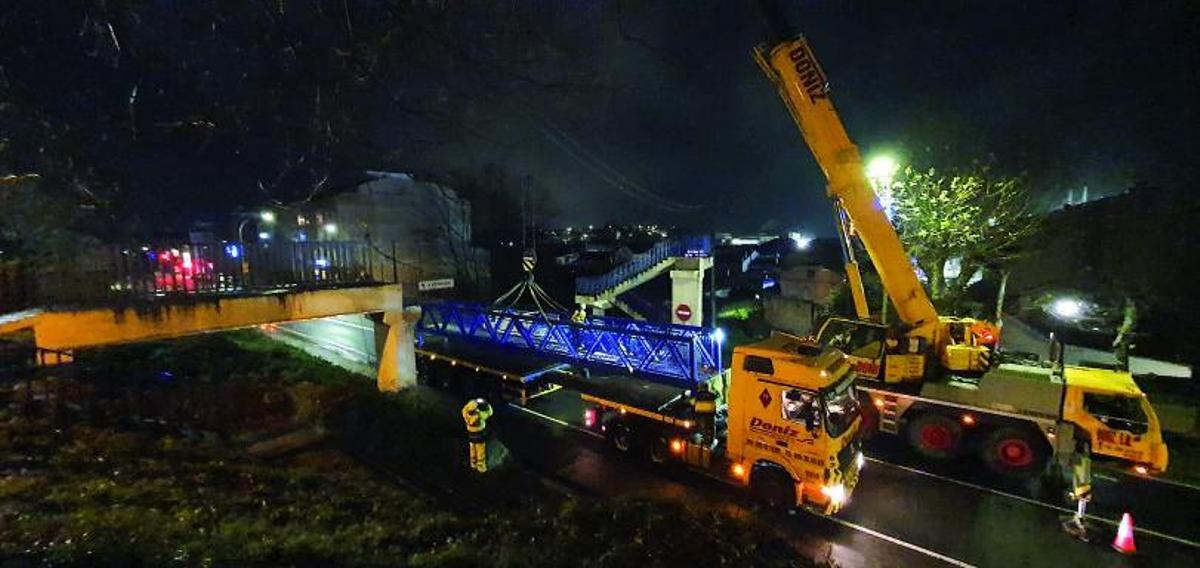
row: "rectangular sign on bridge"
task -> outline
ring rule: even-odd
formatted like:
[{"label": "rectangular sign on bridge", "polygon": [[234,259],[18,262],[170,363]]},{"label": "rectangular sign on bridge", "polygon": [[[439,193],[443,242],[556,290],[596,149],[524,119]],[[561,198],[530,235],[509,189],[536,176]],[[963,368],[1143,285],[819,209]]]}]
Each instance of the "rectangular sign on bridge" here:
[{"label": "rectangular sign on bridge", "polygon": [[430,291],[454,288],[454,278],[443,278],[441,279],[418,281],[418,291]]}]

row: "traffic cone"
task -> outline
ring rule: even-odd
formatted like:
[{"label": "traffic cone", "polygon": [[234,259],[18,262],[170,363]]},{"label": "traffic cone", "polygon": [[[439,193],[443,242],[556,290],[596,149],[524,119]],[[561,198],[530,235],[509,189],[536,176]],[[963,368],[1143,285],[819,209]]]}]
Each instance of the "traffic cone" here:
[{"label": "traffic cone", "polygon": [[1136,552],[1136,548],[1134,538],[1134,527],[1132,517],[1127,511],[1123,516],[1119,525],[1117,533],[1112,545],[1114,549],[1123,554],[1132,554]]}]

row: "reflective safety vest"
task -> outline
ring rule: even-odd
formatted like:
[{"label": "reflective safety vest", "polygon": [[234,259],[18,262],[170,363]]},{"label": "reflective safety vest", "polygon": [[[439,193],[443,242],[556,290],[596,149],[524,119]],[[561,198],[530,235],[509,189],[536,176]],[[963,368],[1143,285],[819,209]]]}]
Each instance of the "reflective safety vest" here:
[{"label": "reflective safety vest", "polygon": [[487,421],[493,413],[492,407],[485,401],[481,399],[473,399],[466,404],[462,410],[462,414],[467,430],[469,434],[479,434],[486,430]]},{"label": "reflective safety vest", "polygon": [[1092,490],[1092,477],[1090,469],[1090,456],[1084,455],[1076,455],[1072,467],[1072,495],[1077,499],[1083,499],[1090,498]]},{"label": "reflective safety vest", "polygon": [[708,391],[698,391],[693,396],[692,401],[693,411],[697,414],[715,414],[716,410],[716,394]]}]

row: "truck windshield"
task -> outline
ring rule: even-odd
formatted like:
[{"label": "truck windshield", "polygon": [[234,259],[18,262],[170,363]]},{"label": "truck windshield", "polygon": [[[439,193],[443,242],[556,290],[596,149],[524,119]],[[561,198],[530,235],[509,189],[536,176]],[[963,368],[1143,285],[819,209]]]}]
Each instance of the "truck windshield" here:
[{"label": "truck windshield", "polygon": [[826,428],[829,435],[836,438],[842,435],[851,425],[859,414],[860,410],[853,386],[853,373],[850,373],[839,383],[823,391],[822,395]]}]

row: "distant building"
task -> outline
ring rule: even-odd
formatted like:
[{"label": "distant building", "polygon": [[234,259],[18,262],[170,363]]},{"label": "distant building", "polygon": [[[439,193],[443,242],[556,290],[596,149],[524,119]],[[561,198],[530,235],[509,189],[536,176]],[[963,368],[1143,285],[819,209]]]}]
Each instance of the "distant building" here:
[{"label": "distant building", "polygon": [[275,232],[278,238],[299,241],[369,241],[381,256],[396,258],[403,280],[454,277],[458,287],[486,287],[488,279],[488,252],[473,245],[470,204],[452,189],[435,183],[415,180],[409,173],[367,171],[369,179],[346,191],[292,206],[279,212]]},{"label": "distant building", "polygon": [[845,276],[822,266],[808,265],[802,265],[782,270],[779,275],[780,295],[785,298],[792,298],[826,307],[830,304],[835,292],[845,284]]}]

